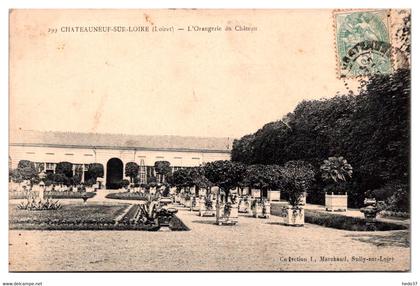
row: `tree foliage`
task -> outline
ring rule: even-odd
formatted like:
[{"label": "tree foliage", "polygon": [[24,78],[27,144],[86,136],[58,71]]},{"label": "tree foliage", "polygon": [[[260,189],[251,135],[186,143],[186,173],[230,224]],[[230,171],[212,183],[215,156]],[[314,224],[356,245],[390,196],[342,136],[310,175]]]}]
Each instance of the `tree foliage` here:
[{"label": "tree foliage", "polygon": [[234,188],[239,186],[240,182],[243,180],[243,176],[245,171],[245,167],[243,164],[226,160],[220,160],[207,163],[204,166],[204,172],[205,176],[211,183],[220,188],[226,193],[225,199],[229,196],[230,190]]},{"label": "tree foliage", "polygon": [[102,164],[98,163],[90,163],[87,168],[87,177],[88,177],[96,181],[98,177],[103,177],[104,175],[104,167]]},{"label": "tree foliage", "polygon": [[280,181],[285,195],[290,204],[294,207],[296,207],[300,204],[301,198],[304,192],[308,192],[315,180],[315,173],[311,165],[303,161],[289,161],[280,169],[281,177]]},{"label": "tree foliage", "polygon": [[[339,95],[329,99],[303,101],[297,105],[294,111],[281,120],[267,124],[253,134],[247,135],[233,142],[232,161],[248,164],[277,164],[281,165],[292,160],[303,160],[309,162],[318,170],[324,159],[336,156],[342,156],[348,160],[353,168],[353,178],[350,184],[352,189],[349,199],[350,206],[360,206],[363,202],[364,192],[369,189],[375,189],[390,183],[394,183],[408,188],[409,177],[410,121],[410,70],[400,69],[389,75],[374,75],[364,83],[364,87],[359,94]],[[320,174],[316,174],[318,181],[318,190],[323,188]]]},{"label": "tree foliage", "polygon": [[55,170],[55,173],[58,174],[62,174],[68,178],[74,177],[73,176],[73,164],[69,162],[65,161],[57,163]]},{"label": "tree foliage", "polygon": [[130,177],[130,181],[133,182],[134,178],[138,175],[139,171],[139,165],[135,162],[128,162],[125,166],[125,176]]},{"label": "tree foliage", "polygon": [[23,160],[19,161],[17,169],[18,176],[16,178],[18,177],[23,180],[30,180],[38,176],[38,174],[34,163],[28,160]]}]

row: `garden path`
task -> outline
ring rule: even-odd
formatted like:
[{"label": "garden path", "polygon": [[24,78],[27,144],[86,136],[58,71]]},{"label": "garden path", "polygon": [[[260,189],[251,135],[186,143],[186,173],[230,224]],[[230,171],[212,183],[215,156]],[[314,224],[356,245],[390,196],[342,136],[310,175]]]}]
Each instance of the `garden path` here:
[{"label": "garden path", "polygon": [[[191,231],[165,232],[121,231],[32,231],[14,230],[10,231],[9,260],[10,271],[200,271],[217,270],[221,271],[250,270],[267,270],[282,271],[305,270],[309,271],[346,270],[377,270],[381,271],[392,270],[408,270],[410,266],[410,249],[399,242],[407,235],[407,231],[387,232],[376,233],[372,232],[354,232],[334,229],[308,224],[303,227],[289,227],[282,225],[280,217],[272,216],[268,219],[258,219],[241,215],[237,226],[216,226],[214,217],[199,217],[196,212],[191,212],[181,207],[177,216],[189,227]],[[345,261],[333,261],[329,259],[345,257]],[[366,258],[376,258],[369,262]]]}]

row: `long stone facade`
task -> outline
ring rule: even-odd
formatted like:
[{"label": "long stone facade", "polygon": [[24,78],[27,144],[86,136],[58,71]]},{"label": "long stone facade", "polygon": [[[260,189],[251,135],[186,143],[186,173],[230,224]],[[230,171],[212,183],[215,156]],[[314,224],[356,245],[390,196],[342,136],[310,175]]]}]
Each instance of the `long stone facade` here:
[{"label": "long stone facade", "polygon": [[[203,163],[219,160],[230,160],[231,141],[227,138],[201,138],[173,136],[144,136],[101,134],[48,132],[28,131],[20,131],[11,134],[9,144],[9,168],[16,168],[20,160],[30,160],[38,166],[42,165],[43,169],[47,172],[54,172],[56,164],[64,161],[71,162],[75,168],[79,165],[85,167],[91,163],[101,163],[104,168],[104,183],[107,184],[106,180],[110,177],[107,172],[119,172],[121,177],[125,178],[124,173],[125,165],[129,162],[135,162],[143,168],[145,175],[153,175],[153,167],[156,161],[169,161],[173,170],[180,168],[198,166]],[[124,140],[120,140],[122,136]]]}]

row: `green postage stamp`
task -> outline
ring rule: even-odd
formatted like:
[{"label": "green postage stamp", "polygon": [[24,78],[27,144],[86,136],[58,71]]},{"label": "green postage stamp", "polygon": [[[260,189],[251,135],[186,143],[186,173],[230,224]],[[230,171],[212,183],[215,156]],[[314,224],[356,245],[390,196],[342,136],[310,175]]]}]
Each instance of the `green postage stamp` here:
[{"label": "green postage stamp", "polygon": [[373,11],[334,11],[336,46],[338,64],[338,73],[339,77],[353,77],[380,73],[385,74],[392,72],[391,50],[388,15],[388,10],[377,10]]}]

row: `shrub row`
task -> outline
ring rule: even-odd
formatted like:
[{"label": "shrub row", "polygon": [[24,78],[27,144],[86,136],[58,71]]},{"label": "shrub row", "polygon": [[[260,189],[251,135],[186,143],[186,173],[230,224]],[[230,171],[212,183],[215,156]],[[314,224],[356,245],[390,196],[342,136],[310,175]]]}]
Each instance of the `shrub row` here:
[{"label": "shrub row", "polygon": [[131,200],[147,200],[148,194],[146,194],[138,192],[121,192],[117,193],[110,193],[106,195],[106,198],[112,199]]},{"label": "shrub row", "polygon": [[[355,231],[370,231],[366,223],[366,219],[358,217],[351,217],[337,214],[320,212],[316,211],[309,210],[305,210],[305,222],[315,224],[326,227],[346,230]],[[409,228],[404,225],[390,222],[376,221],[376,231],[403,230]]]}]

